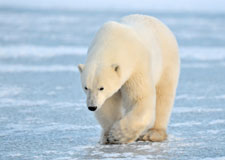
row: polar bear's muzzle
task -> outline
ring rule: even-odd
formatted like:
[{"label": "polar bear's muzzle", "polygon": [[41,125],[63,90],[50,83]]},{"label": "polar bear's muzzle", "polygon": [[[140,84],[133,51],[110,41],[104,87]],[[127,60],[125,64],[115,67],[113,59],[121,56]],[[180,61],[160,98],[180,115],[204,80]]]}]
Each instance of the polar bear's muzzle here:
[{"label": "polar bear's muzzle", "polygon": [[105,100],[105,96],[98,93],[89,91],[87,94],[87,101],[86,99],[87,106],[90,111],[95,111],[101,108],[106,99]]}]

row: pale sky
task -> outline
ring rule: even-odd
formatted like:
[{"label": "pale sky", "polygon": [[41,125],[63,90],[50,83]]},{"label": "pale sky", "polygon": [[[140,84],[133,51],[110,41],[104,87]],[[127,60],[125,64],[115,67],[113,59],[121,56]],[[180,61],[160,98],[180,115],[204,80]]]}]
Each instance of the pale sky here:
[{"label": "pale sky", "polygon": [[181,10],[181,11],[185,10],[186,11],[202,11],[215,12],[213,11],[225,12],[225,0],[0,0],[0,6],[12,6],[35,8],[44,8],[67,9],[97,9],[101,10],[112,9],[117,9],[121,10],[125,9],[148,10],[156,10],[177,11]]}]

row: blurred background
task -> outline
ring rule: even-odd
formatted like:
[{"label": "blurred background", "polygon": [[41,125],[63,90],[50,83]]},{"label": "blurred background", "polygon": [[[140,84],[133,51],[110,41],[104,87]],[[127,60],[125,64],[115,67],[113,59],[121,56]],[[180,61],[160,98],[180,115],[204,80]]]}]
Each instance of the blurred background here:
[{"label": "blurred background", "polygon": [[[129,0],[118,1],[88,0],[84,1],[70,0],[0,0],[0,159],[4,160],[55,159],[53,160],[76,159],[181,159],[225,160],[225,52],[225,0],[173,0],[169,1],[161,0]],[[80,63],[84,63],[87,50],[90,43],[100,26],[107,21],[112,20],[118,21],[123,16],[137,13],[155,16],[168,26],[174,33],[179,43],[181,62],[181,74],[174,108],[168,130],[170,135],[167,141],[160,143],[140,142],[128,145],[114,146],[103,146],[98,144],[101,129],[95,119],[92,112],[88,111],[85,102],[85,96],[81,88],[79,74],[76,66]]]},{"label": "blurred background", "polygon": [[105,1],[101,0],[87,0],[83,1],[73,0],[63,0],[65,1],[57,0],[18,0],[1,0],[0,4],[3,6],[14,7],[30,8],[47,9],[60,9],[83,10],[115,10],[113,9],[122,10],[137,10],[141,11],[145,10],[150,11],[148,10],[169,11],[195,11],[199,12],[203,11],[210,12],[224,12],[224,4],[225,2],[222,0],[213,0],[215,1],[201,0],[196,1],[194,0],[174,0],[170,1],[158,0],[157,1],[153,0],[139,0],[141,1],[133,0],[127,0],[119,1],[109,0]]}]

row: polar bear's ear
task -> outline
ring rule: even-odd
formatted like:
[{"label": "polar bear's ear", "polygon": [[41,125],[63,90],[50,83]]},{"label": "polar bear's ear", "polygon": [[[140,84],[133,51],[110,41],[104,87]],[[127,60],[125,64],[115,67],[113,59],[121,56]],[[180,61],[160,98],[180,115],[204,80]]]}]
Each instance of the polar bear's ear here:
[{"label": "polar bear's ear", "polygon": [[115,64],[112,65],[113,70],[119,74],[120,73],[120,69],[119,65]]},{"label": "polar bear's ear", "polygon": [[80,64],[79,63],[78,68],[80,72],[81,74],[84,69],[84,64]]}]

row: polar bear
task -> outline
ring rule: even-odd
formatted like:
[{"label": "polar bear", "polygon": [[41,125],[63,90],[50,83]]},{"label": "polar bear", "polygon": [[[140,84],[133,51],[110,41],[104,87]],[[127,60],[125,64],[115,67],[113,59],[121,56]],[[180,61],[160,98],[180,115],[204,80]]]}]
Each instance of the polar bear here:
[{"label": "polar bear", "polygon": [[174,101],[179,76],[180,64],[178,50],[178,46],[175,38],[171,31],[161,22],[157,19],[153,17],[142,15],[130,15],[122,18],[119,22],[110,21],[104,24],[97,33],[88,51],[86,63],[78,65],[81,76],[81,80],[83,88],[87,96],[87,106],[89,110],[94,111],[97,119],[102,127],[102,135],[101,142],[104,144],[117,144],[130,143],[138,140],[147,141],[162,141],[166,139],[167,135],[166,131]]}]

